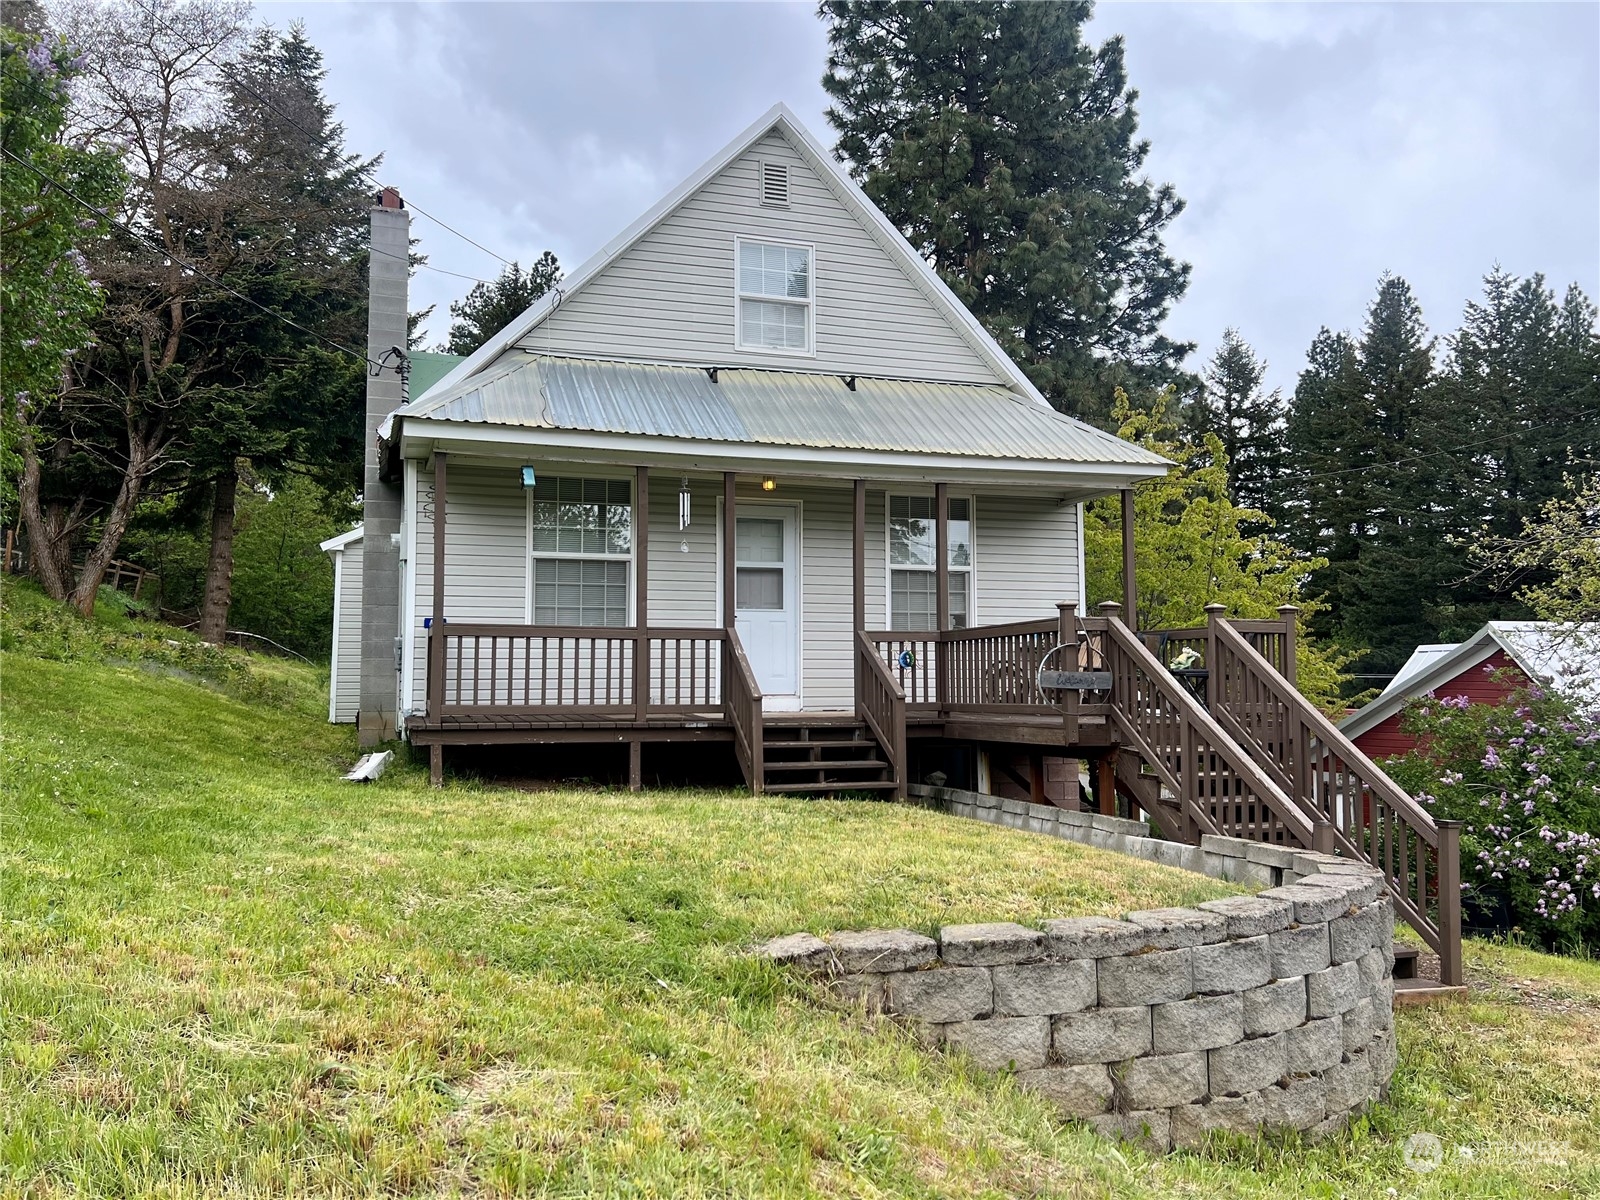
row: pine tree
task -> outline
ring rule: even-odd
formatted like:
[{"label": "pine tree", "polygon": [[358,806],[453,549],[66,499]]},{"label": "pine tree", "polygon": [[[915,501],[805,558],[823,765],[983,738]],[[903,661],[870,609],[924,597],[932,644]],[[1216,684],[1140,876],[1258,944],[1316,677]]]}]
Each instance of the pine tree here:
[{"label": "pine tree", "polygon": [[1135,92],[1128,87],[1121,38],[1091,47],[1082,34],[1092,6],[1087,0],[1046,4],[825,1],[821,7],[831,45],[824,85],[833,102],[827,116],[839,134],[837,149],[865,190],[1047,397],[1069,413],[1105,420],[1114,384],[1149,389],[1171,381],[1189,348],[1160,333],[1165,315],[1186,290],[1189,268],[1170,257],[1160,239],[1183,205],[1171,187],[1141,177],[1149,144],[1136,138]]},{"label": "pine tree", "polygon": [[557,284],[563,273],[553,252],[546,251],[525,271],[515,261],[493,282],[476,284],[466,298],[449,305],[452,322],[449,339],[444,349],[451,354],[470,355]]},{"label": "pine tree", "polygon": [[1264,391],[1262,386],[1267,366],[1235,329],[1229,327],[1204,372],[1201,388],[1187,411],[1191,438],[1214,432],[1227,455],[1232,499],[1242,507],[1280,517],[1284,511],[1281,483],[1285,467],[1284,435],[1287,407],[1280,390]]}]

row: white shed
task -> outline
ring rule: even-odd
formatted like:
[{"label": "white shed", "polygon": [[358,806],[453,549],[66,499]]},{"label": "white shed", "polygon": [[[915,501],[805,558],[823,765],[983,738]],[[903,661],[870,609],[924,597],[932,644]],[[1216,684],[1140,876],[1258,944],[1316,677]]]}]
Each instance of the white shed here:
[{"label": "white shed", "polygon": [[329,690],[329,721],[336,723],[354,723],[358,712],[361,676],[361,598],[362,594],[363,526],[358,527],[321,543],[319,548],[330,554],[334,568],[334,601]]}]

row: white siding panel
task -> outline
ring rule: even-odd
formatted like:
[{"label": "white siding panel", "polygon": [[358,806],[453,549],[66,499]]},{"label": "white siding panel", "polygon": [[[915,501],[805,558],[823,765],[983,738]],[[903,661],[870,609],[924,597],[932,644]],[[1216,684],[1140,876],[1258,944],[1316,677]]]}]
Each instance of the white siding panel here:
[{"label": "white siding panel", "polygon": [[[936,380],[995,382],[1000,378],[776,130],[716,176],[524,339],[523,347],[555,353],[725,365],[741,365]],[[816,354],[812,357],[735,350],[734,236],[815,244]],[[762,208],[757,201],[757,164],[763,160],[789,163],[792,200],[789,209]]]},{"label": "white siding panel", "polygon": [[975,498],[975,624],[997,624],[1057,616],[1056,603],[1079,599],[1077,505],[1061,503],[1055,495],[979,495]]},{"label": "white siding panel", "polygon": [[[678,526],[680,476],[657,472],[650,474],[649,623],[659,626],[717,627],[720,583],[717,570],[718,514],[722,477],[692,476],[689,480],[691,496],[691,524],[681,533]],[[688,553],[681,548],[687,542]]]},{"label": "white siding panel", "polygon": [[[526,499],[514,468],[489,468],[450,465],[446,498],[445,617],[458,622],[492,622],[518,624],[525,622],[527,560]],[[423,710],[426,692],[426,632],[422,622],[433,612],[433,472],[425,467],[419,470],[415,554],[412,572],[416,590],[411,704],[416,712]]]},{"label": "white siding panel", "polygon": [[331,720],[336,723],[352,723],[356,720],[360,695],[362,599],[362,541],[358,539],[335,551],[338,599],[338,614],[334,629],[331,657]]}]

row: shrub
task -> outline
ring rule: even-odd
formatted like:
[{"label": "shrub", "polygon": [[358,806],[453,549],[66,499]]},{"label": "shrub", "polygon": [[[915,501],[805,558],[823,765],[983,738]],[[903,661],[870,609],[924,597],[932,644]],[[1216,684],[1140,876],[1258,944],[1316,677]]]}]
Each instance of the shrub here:
[{"label": "shrub", "polygon": [[1420,740],[1415,752],[1389,761],[1390,773],[1438,817],[1462,820],[1464,906],[1469,920],[1477,926],[1519,930],[1548,947],[1571,950],[1600,944],[1600,713],[1580,711],[1572,702],[1536,686],[1524,686],[1498,704],[1471,704],[1465,696],[1426,696],[1413,701],[1404,712],[1402,727]]}]

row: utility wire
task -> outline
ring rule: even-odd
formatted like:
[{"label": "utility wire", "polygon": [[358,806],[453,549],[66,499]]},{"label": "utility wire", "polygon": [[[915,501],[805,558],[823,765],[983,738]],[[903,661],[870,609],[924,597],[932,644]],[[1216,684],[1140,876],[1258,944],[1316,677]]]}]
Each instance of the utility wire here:
[{"label": "utility wire", "polygon": [[1452,454],[1461,451],[1520,437],[1529,432],[1567,423],[1572,420],[1600,414],[1600,408],[1578,411],[1561,420],[1554,420],[1532,425],[1516,431],[1450,447],[1396,459],[1392,461],[1298,476],[1298,480],[1305,481],[1329,478],[1392,468],[1441,455]]},{"label": "utility wire", "polygon": [[186,261],[158,243],[84,200],[71,189],[8,148],[0,147],[0,153],[22,166],[96,217],[121,230],[126,235],[232,296],[277,319],[286,325],[362,362],[375,371],[384,370],[384,364],[302,325],[282,313],[263,304],[217,279],[191,262]]},{"label": "utility wire", "polygon": [[[229,78],[231,82],[248,93],[279,117],[315,143],[324,143],[330,138],[326,132],[319,134],[307,128],[255,89],[229,67],[224,67],[211,57],[211,50],[202,51],[201,56]],[[514,265],[513,261],[489,249],[425,210],[413,202],[410,206],[413,210],[459,238],[508,266]],[[448,274],[479,282],[487,281],[436,268],[429,268]]]}]

